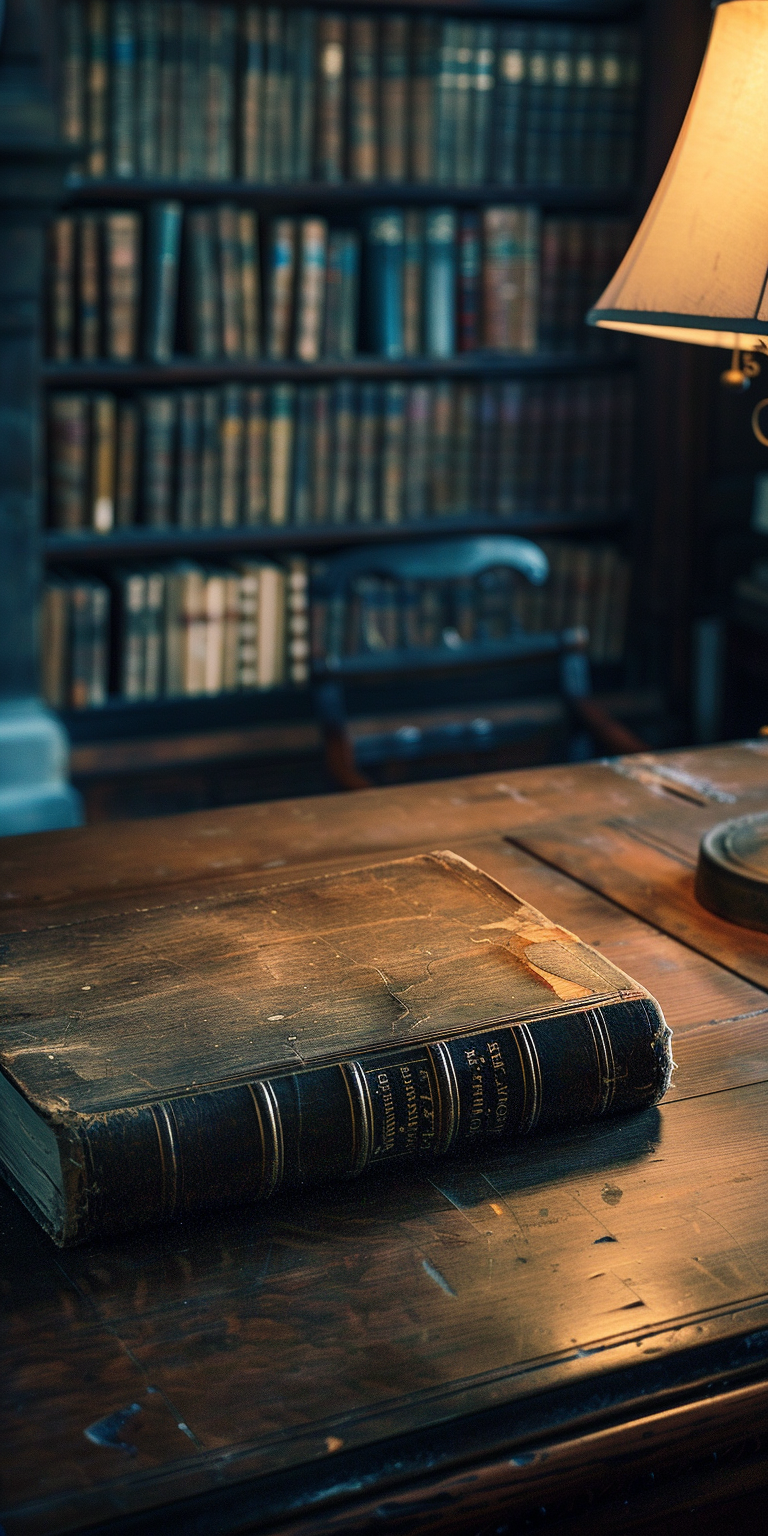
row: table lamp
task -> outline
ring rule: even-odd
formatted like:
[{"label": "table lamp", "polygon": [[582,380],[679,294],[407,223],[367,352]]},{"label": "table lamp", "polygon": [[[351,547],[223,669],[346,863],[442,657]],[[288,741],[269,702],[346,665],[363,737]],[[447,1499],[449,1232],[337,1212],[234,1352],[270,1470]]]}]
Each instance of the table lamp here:
[{"label": "table lamp", "polygon": [[[768,348],[768,0],[718,0],[702,67],[680,134],[652,202],[621,265],[586,320],[602,328],[726,349],[731,353],[730,364],[721,377],[725,386],[743,390],[760,371],[760,357]],[[768,930],[768,814],[738,818],[711,829],[702,840],[696,876],[696,898],[710,910],[741,925]],[[758,440],[768,446],[761,419],[768,397],[755,404],[751,424]]]}]

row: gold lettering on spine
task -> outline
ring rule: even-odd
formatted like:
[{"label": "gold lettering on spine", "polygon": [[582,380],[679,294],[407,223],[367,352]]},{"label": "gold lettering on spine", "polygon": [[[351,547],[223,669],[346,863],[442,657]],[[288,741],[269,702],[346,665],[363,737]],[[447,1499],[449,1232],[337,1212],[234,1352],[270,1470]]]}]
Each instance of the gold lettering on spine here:
[{"label": "gold lettering on spine", "polygon": [[471,1086],[471,1105],[467,1136],[472,1137],[482,1132],[484,1113],[484,1087],[482,1070],[483,1058],[479,1058],[473,1046],[465,1050],[466,1061],[470,1072]]},{"label": "gold lettering on spine", "polygon": [[262,1180],[257,1194],[262,1198],[268,1198],[282,1182],[284,1167],[284,1148],[282,1124],[279,1108],[272,1084],[266,1080],[247,1085],[254,1104],[260,1131],[262,1146]]},{"label": "gold lettering on spine", "polygon": [[600,1009],[595,1008],[587,1011],[586,1016],[595,1049],[598,1071],[598,1093],[597,1114],[604,1115],[611,1106],[615,1092],[616,1080],[615,1064],[610,1034],[603,1015]]},{"label": "gold lettering on spine", "polygon": [[458,1087],[453,1061],[445,1044],[440,1041],[426,1047],[432,1064],[438,1093],[439,1105],[440,1127],[438,1143],[435,1150],[440,1154],[447,1152],[454,1142],[458,1133],[460,1105]]},{"label": "gold lettering on spine", "polygon": [[527,1134],[535,1128],[541,1112],[542,1102],[542,1085],[540,1064],[534,1039],[527,1024],[519,1024],[513,1028],[511,1032],[518,1048],[523,1076],[524,1092],[523,1111],[518,1129],[520,1134]]},{"label": "gold lettering on spine", "polygon": [[170,1218],[176,1212],[179,1189],[179,1157],[175,1124],[171,1106],[163,1101],[150,1107],[158,1138],[162,1184],[161,1213],[163,1218]]},{"label": "gold lettering on spine", "polygon": [[509,1111],[509,1088],[507,1072],[502,1053],[498,1041],[490,1040],[486,1044],[492,1066],[496,1091],[495,1131],[499,1133],[505,1129]]},{"label": "gold lettering on spine", "polygon": [[419,1122],[419,1111],[417,1093],[411,1069],[407,1064],[401,1064],[399,1069],[406,1097],[406,1152],[410,1154],[416,1151],[418,1144]]},{"label": "gold lettering on spine", "polygon": [[350,1061],[341,1065],[341,1069],[347,1089],[350,1101],[354,1139],[354,1158],[352,1174],[356,1175],[362,1172],[369,1164],[371,1157],[373,1134],[373,1111],[368,1083],[364,1069],[358,1061]]}]

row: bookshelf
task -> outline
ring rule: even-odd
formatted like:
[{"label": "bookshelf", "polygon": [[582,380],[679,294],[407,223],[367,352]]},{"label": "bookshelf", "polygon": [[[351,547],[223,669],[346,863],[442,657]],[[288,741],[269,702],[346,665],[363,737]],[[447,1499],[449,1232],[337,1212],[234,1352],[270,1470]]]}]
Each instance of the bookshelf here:
[{"label": "bookshelf", "polygon": [[[434,5],[376,0],[362,8],[367,16],[432,17],[436,28],[454,16],[471,25],[490,24],[497,55],[504,25],[533,28],[580,28],[601,43],[610,28],[632,28],[643,38],[644,92],[637,109],[635,170],[621,185],[492,178],[471,182],[423,180],[249,180],[240,176],[204,177],[71,174],[65,190],[61,215],[105,217],[111,210],[130,210],[144,220],[152,204],[178,204],[184,229],[194,208],[226,205],[255,211],[261,226],[262,284],[268,282],[268,232],[274,219],[311,217],[356,229],[361,240],[364,285],[367,219],[378,209],[454,209],[457,225],[464,213],[500,207],[535,208],[538,218],[635,220],[642,210],[641,151],[648,134],[647,92],[651,58],[658,42],[647,46],[650,26],[669,39],[669,26],[658,26],[660,5],[606,0],[543,0],[522,5],[499,0],[466,0]],[[348,382],[355,386],[458,388],[514,387],[537,391],[544,402],[552,389],[584,390],[593,385],[612,393],[649,372],[637,350],[569,348],[502,351],[483,348],[441,356],[380,356],[368,351],[363,322],[360,351],[344,357],[320,356],[308,363],[293,356],[197,357],[179,347],[183,326],[175,321],[173,346],[163,362],[143,356],[140,341],[131,360],[92,357],[46,358],[40,371],[45,403],[64,397],[107,395],[115,401],[140,401],[147,394],[292,386],[295,396]],[[535,492],[512,511],[459,508],[444,516],[433,506],[427,515],[372,521],[263,522],[223,527],[149,527],[142,519],[140,495],[136,524],[97,532],[92,526],[66,531],[49,515],[41,544],[46,570],[68,582],[78,577],[109,581],[112,571],[188,559],[208,567],[242,559],[321,558],[324,552],[355,545],[472,532],[511,532],[591,546],[608,541],[625,556],[636,557],[648,526],[649,488],[636,495],[631,474],[632,493],[602,496],[602,505],[558,510]],[[113,604],[108,692],[101,704],[75,710],[65,701],[58,706],[74,740],[83,743],[225,727],[250,721],[307,717],[311,708],[301,666],[295,669],[294,686],[221,695],[128,700],[119,696],[119,617]],[[604,685],[658,683],[636,659],[650,621],[636,592],[626,661],[605,670]],[[362,13],[359,6],[340,4],[332,12],[348,21]],[[181,304],[186,303],[184,261],[180,258]],[[226,7],[241,25],[245,5]],[[234,122],[242,100],[242,78],[238,76]]]}]

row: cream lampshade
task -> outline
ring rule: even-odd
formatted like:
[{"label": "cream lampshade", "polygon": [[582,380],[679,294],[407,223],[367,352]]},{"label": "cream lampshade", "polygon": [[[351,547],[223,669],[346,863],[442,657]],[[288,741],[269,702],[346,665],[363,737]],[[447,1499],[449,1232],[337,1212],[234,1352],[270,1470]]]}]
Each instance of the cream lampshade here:
[{"label": "cream lampshade", "polygon": [[768,352],[768,0],[722,0],[716,7],[709,43],[693,96],[675,147],[655,195],[628,253],[587,319],[591,325],[745,352]]},{"label": "cream lampshade", "polygon": [[[599,327],[732,350],[731,368],[722,376],[725,383],[742,388],[759,368],[752,359],[741,366],[740,353],[768,353],[768,0],[718,0],[703,66],[678,140],[655,195],[626,257],[587,319]],[[768,931],[768,815],[758,814],[719,824],[705,834],[700,847],[695,889],[699,901],[716,914],[738,924]],[[755,435],[768,447],[759,419],[768,398],[756,406],[752,417]]]}]

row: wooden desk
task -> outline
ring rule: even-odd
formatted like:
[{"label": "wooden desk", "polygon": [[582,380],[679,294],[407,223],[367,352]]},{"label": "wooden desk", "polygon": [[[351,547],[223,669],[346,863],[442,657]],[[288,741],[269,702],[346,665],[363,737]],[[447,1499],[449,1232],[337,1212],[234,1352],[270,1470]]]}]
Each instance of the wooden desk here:
[{"label": "wooden desk", "polygon": [[[4,1406],[1,1519],[6,1536],[69,1531],[195,1533],[500,1532],[526,1530],[699,1532],[725,1517],[757,1532],[768,1479],[768,997],[741,973],[736,934],[725,965],[634,915],[626,884],[609,900],[612,854],[600,872],[600,828],[608,820],[678,816],[683,829],[768,801],[768,759],[746,745],[616,764],[537,770],[8,840],[0,846],[0,887],[6,930],[178,899],[195,881],[235,890],[309,866],[351,864],[418,849],[453,846],[600,949],[656,993],[675,1032],[676,1075],[665,1104],[648,1114],[458,1162],[446,1162],[61,1254],[6,1191],[0,1199]],[[582,880],[561,871],[552,826],[567,815],[597,828]],[[754,965],[768,954],[768,938],[752,936]],[[540,830],[548,862],[525,851]]]}]

